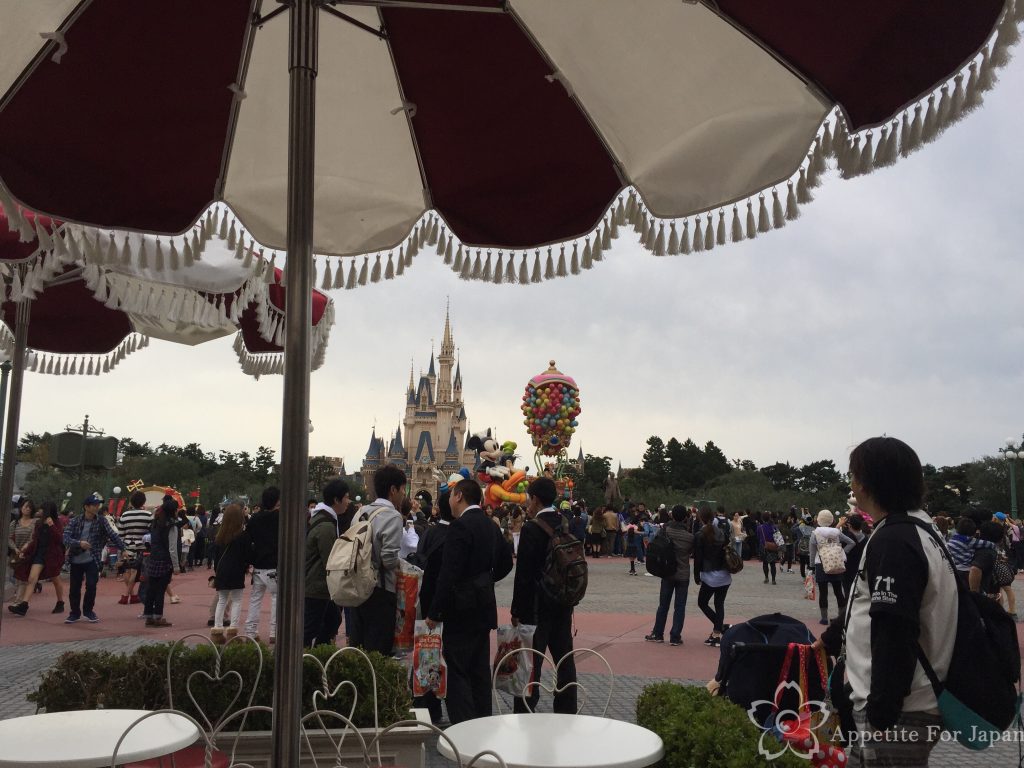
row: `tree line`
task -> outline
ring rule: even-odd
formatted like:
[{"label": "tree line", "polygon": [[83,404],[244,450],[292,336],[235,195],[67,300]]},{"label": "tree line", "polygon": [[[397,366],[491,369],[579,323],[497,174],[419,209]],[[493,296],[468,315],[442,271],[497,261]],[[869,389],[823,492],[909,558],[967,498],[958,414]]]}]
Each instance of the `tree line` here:
[{"label": "tree line", "polygon": [[[128,485],[140,479],[147,485],[171,486],[179,490],[189,503],[202,503],[208,507],[225,499],[243,497],[258,499],[263,488],[269,485],[280,485],[274,449],[259,445],[254,452],[206,451],[196,442],[181,446],[162,443],[154,446],[128,437],[119,439],[117,466],[112,470],[62,468],[50,465],[50,434],[29,432],[18,443],[18,461],[32,465],[23,487],[35,499],[51,499],[61,503],[71,493],[71,502],[76,507],[81,498],[95,491],[110,496],[114,487],[120,487],[124,496]],[[325,458],[311,458],[307,482],[310,490],[315,496],[333,470]]]},{"label": "tree line", "polygon": [[[744,509],[786,511],[793,505],[813,511],[823,508],[844,511],[850,491],[849,477],[828,458],[797,466],[782,460],[762,467],[747,459],[729,459],[712,440],[702,447],[689,438],[681,442],[674,437],[665,442],[660,436],[650,436],[639,468],[623,469],[619,484],[621,497],[656,507],[660,503],[692,505],[700,501],[711,501],[725,505],[728,510]],[[971,510],[1012,511],[1010,462],[998,457],[986,457],[957,465],[938,467],[928,463],[923,466],[927,506],[933,514],[942,513],[955,517]],[[582,467],[570,470],[576,496],[585,499],[591,508],[604,502],[604,482],[612,468],[612,458],[587,454]],[[1020,462],[1014,474],[1017,498],[1024,507],[1024,462]]]}]

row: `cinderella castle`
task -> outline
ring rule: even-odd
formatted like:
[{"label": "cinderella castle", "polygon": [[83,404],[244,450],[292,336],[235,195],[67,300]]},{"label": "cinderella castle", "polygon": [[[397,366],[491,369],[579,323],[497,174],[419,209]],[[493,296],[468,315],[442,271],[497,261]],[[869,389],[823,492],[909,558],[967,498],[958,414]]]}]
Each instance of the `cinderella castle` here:
[{"label": "cinderella castle", "polygon": [[465,448],[468,424],[462,396],[461,368],[456,362],[449,317],[446,311],[442,343],[436,369],[433,350],[427,374],[421,374],[418,384],[414,382],[412,368],[406,393],[404,422],[388,437],[378,437],[374,428],[361,471],[364,487],[373,488],[373,474],[379,467],[391,463],[404,470],[409,481],[410,497],[424,489],[436,499],[438,486],[435,469],[447,475],[464,466],[474,466],[475,453]]}]

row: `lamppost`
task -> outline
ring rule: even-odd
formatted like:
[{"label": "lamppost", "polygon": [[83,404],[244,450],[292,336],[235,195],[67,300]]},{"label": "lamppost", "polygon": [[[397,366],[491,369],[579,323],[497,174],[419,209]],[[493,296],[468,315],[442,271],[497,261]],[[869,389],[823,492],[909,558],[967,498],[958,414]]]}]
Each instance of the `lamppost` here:
[{"label": "lamppost", "polygon": [[1006,446],[1005,450],[1000,452],[1000,455],[1009,462],[1010,480],[1011,517],[1017,519],[1017,502],[1015,473],[1016,459],[1024,460],[1024,446],[1015,447],[1016,441],[1012,438],[1007,438],[1005,442]]}]

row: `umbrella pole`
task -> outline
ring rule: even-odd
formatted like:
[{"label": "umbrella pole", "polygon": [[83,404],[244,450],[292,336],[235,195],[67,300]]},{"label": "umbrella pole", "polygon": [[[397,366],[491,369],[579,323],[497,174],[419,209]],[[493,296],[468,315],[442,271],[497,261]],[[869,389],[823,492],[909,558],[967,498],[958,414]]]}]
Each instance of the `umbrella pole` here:
[{"label": "umbrella pole", "polygon": [[[13,364],[10,385],[10,396],[3,450],[2,474],[0,474],[0,541],[3,547],[3,555],[0,559],[0,595],[5,591],[7,582],[7,564],[6,550],[11,520],[10,507],[14,485],[19,427],[20,412],[31,305],[30,301],[20,301],[16,306],[15,344],[12,359]],[[0,630],[4,617],[0,616]]]},{"label": "umbrella pole", "polygon": [[289,37],[289,159],[287,229],[286,337],[284,370],[281,475],[282,492],[278,558],[279,585],[277,643],[275,650],[272,751],[271,765],[283,768],[300,765],[301,733],[305,523],[308,453],[313,270],[312,272],[315,109],[318,33],[317,0],[293,0],[290,10]]}]

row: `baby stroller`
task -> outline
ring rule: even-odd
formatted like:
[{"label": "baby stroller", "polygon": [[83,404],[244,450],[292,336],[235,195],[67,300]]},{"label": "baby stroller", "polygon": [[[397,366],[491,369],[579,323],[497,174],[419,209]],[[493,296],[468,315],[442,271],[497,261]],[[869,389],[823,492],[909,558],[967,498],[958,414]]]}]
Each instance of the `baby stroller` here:
[{"label": "baby stroller", "polygon": [[[770,718],[780,680],[780,676],[790,642],[809,646],[816,639],[803,623],[779,612],[756,617],[744,623],[733,625],[723,634],[718,669],[714,678],[720,685],[719,694],[729,699],[747,711],[755,701],[768,702],[757,707],[755,716],[760,723]],[[815,660],[808,654],[810,662],[807,677],[807,701],[825,701],[825,694]],[[782,709],[797,709],[801,705],[799,688],[795,687],[781,689],[778,703]],[[794,661],[788,680],[797,680],[798,664]]]}]

